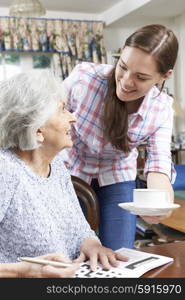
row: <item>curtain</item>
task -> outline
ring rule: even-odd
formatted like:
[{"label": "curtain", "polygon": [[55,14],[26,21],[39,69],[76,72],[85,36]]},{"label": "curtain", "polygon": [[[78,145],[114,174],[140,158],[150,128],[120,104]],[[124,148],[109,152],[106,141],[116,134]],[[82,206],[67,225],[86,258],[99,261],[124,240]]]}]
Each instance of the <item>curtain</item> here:
[{"label": "curtain", "polygon": [[43,52],[53,52],[53,63],[55,72],[63,78],[66,78],[76,64],[82,61],[89,61],[97,63],[106,63],[106,54],[104,46],[103,33],[103,22],[99,21],[85,21],[71,20],[55,19],[33,18],[2,17],[0,17],[0,51]]}]

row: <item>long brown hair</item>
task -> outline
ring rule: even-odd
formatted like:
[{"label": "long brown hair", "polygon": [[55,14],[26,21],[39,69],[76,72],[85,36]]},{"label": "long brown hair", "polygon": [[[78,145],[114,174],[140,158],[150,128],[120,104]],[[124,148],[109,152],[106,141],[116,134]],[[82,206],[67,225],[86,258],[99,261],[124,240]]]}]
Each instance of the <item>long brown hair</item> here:
[{"label": "long brown hair", "polygon": [[[123,48],[126,46],[138,48],[153,56],[157,64],[158,72],[164,76],[170,69],[173,69],[176,61],[178,50],[178,42],[176,37],[172,30],[168,29],[164,26],[159,24],[151,24],[143,27],[139,29],[127,38]],[[114,68],[108,80],[108,87],[107,94],[104,111],[103,122],[104,137],[117,149],[121,150],[127,153],[130,151],[128,142],[129,142],[127,133],[128,131],[128,114],[127,110],[126,103],[118,98],[116,94],[115,68]]]}]

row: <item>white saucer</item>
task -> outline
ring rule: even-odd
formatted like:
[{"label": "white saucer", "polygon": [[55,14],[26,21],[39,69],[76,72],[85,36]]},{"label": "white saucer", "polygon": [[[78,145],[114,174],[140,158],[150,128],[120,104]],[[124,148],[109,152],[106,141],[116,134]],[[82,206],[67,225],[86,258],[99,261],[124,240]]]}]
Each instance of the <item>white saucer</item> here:
[{"label": "white saucer", "polygon": [[128,202],[126,203],[119,203],[118,206],[119,206],[123,209],[127,210],[133,214],[136,215],[151,216],[155,216],[166,215],[168,212],[177,208],[181,206],[178,204],[171,204],[166,207],[162,208],[152,208],[136,207],[133,202]]}]

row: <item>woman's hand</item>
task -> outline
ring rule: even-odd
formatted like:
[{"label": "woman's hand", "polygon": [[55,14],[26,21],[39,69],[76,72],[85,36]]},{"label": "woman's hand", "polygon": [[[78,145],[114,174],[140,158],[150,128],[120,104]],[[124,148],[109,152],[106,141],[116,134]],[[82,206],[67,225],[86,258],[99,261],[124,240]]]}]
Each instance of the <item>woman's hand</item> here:
[{"label": "woman's hand", "polygon": [[[174,192],[171,184],[167,175],[162,173],[154,172],[149,172],[147,176],[147,187],[153,189],[160,189],[165,190],[167,191],[169,195],[169,199],[170,203],[173,203],[174,201]],[[149,224],[157,224],[164,220],[165,219],[171,216],[172,212],[172,210],[165,215],[153,216],[140,216],[141,218]]]},{"label": "woman's hand", "polygon": [[[65,278],[72,277],[76,274],[75,273],[80,266],[78,263],[73,263],[72,266],[66,267],[57,267],[50,265],[45,265],[28,262],[19,262],[21,263],[16,263],[18,272],[18,277],[22,277],[43,278]],[[72,263],[72,261],[65,257],[63,254],[59,253],[53,253],[55,254],[50,254],[42,256],[36,257],[35,258],[39,259],[43,259],[67,263]]]},{"label": "woman's hand", "polygon": [[102,264],[103,268],[108,270],[112,267],[110,266],[117,267],[119,263],[118,260],[124,261],[128,261],[128,258],[108,248],[102,246],[100,242],[93,238],[88,238],[83,241],[83,242],[81,246],[80,256],[76,259],[73,261],[78,263],[83,262],[89,259],[90,263],[91,270],[94,271],[96,270],[97,264],[99,262]]},{"label": "woman's hand", "polygon": [[165,215],[159,216],[140,216],[143,220],[149,224],[158,224],[162,221],[165,220],[165,219],[170,217],[172,213],[172,212],[173,211],[169,212]]}]

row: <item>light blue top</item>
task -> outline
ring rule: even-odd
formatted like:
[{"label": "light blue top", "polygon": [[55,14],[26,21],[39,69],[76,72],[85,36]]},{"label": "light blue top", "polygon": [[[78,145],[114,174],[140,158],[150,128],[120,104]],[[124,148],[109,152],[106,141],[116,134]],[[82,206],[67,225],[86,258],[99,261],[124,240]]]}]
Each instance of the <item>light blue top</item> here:
[{"label": "light blue top", "polygon": [[72,184],[70,176],[63,163],[59,155],[51,162],[51,172],[48,178],[41,177],[36,174],[21,160],[12,152],[8,150],[0,150],[0,182],[1,186],[0,191],[0,262],[16,262],[18,256],[36,256],[56,252],[61,252],[72,259],[78,255],[80,246],[83,240],[88,237],[93,237],[97,238],[95,234],[91,229],[85,218],[81,209]]}]

